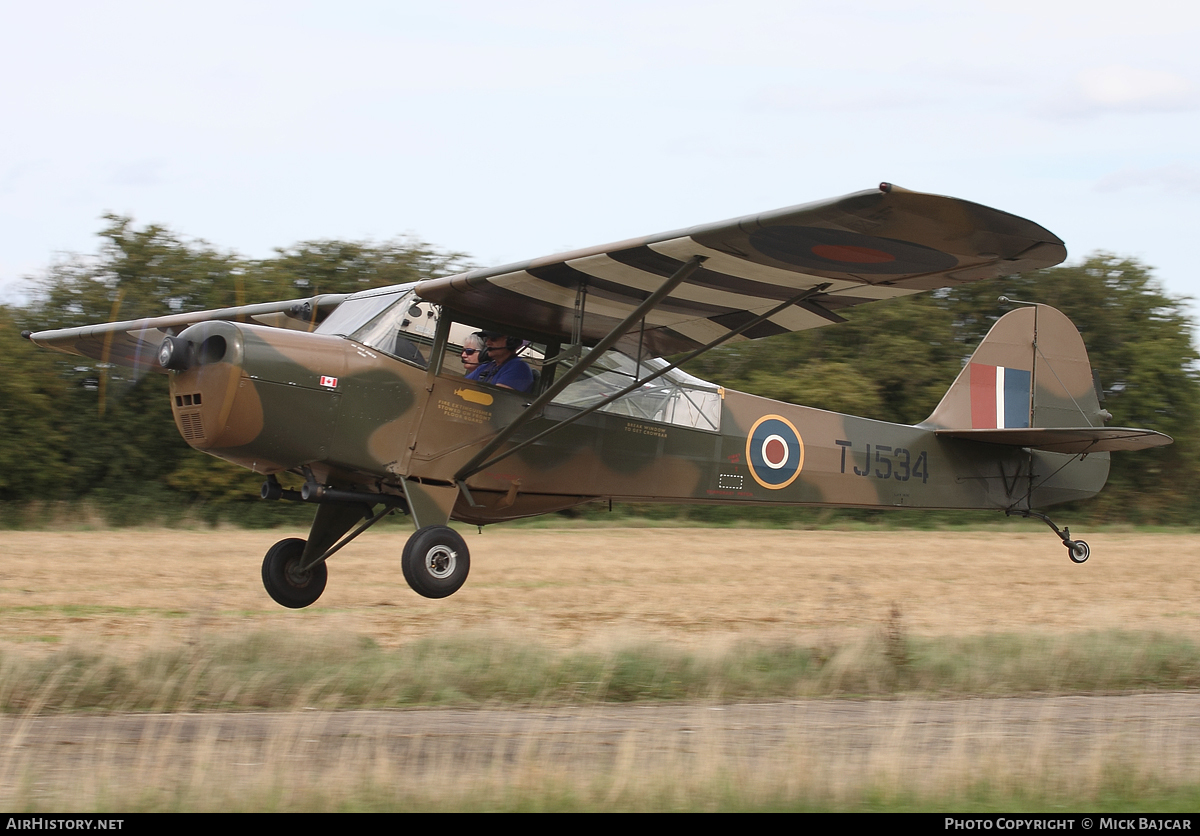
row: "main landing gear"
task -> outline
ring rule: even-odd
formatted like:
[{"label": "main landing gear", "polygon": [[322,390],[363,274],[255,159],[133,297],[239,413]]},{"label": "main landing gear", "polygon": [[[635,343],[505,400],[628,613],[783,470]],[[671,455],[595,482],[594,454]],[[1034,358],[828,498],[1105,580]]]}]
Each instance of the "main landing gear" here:
[{"label": "main landing gear", "polygon": [[[320,503],[307,540],[296,538],[282,539],[268,550],[262,564],[263,584],[270,597],[282,606],[297,609],[312,605],[324,591],[328,575],[326,560],[370,527],[395,510],[410,512],[402,499],[388,495],[329,489],[308,482],[301,492],[283,490],[275,479],[271,478],[263,486],[262,498],[300,500]],[[468,575],[470,563],[469,551],[462,537],[447,525],[427,525],[417,529],[406,542],[401,557],[402,572],[410,587],[421,596],[435,599],[447,597],[462,587]],[[386,507],[377,513],[375,506],[382,502]]]},{"label": "main landing gear", "polygon": [[1068,526],[1060,530],[1048,516],[1034,511],[1009,509],[1005,512],[1007,516],[1019,516],[1025,518],[1037,518],[1046,523],[1060,538],[1067,549],[1069,559],[1076,564],[1081,564],[1087,561],[1090,555],[1090,548],[1084,540],[1071,540]]},{"label": "main landing gear", "polygon": [[[467,579],[470,565],[469,550],[463,538],[449,526],[435,525],[419,529],[408,539],[402,552],[401,567],[405,580],[414,591],[426,598],[438,599],[447,597],[460,589]],[[322,559],[308,567],[301,562],[307,541],[297,538],[289,538],[279,541],[267,551],[262,564],[262,578],[265,589],[272,599],[282,606],[294,609],[304,608],[318,600],[326,586],[328,574],[326,561]]]}]

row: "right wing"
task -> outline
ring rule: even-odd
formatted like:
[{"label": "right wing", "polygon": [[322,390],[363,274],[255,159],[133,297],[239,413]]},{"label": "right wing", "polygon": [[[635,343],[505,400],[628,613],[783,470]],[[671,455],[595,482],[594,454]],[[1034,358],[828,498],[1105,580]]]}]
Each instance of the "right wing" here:
[{"label": "right wing", "polygon": [[326,294],[313,297],[211,310],[29,333],[24,334],[34,343],[61,351],[134,368],[149,368],[165,373],[154,360],[164,336],[176,334],[194,323],[215,320],[244,321],[253,320],[261,324],[299,330],[312,330],[319,321],[346,298],[349,294]]}]

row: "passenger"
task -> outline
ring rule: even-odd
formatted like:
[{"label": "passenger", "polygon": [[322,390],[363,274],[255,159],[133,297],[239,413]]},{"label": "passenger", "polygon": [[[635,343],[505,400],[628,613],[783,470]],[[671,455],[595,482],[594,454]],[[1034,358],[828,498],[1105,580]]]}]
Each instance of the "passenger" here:
[{"label": "passenger", "polygon": [[483,339],[476,333],[472,333],[465,339],[460,358],[466,375],[470,375],[482,365],[482,356],[485,346]]},{"label": "passenger", "polygon": [[515,390],[522,393],[528,393],[535,382],[532,368],[514,353],[523,344],[520,339],[488,331],[482,331],[477,334],[486,344],[486,351],[483,356],[485,362],[467,375],[467,379]]}]

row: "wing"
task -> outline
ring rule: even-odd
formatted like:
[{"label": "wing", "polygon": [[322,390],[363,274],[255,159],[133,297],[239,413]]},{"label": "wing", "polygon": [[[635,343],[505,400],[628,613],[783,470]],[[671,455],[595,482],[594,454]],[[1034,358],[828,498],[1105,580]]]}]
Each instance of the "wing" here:
[{"label": "wing", "polygon": [[66,352],[134,368],[148,368],[164,372],[154,361],[163,336],[177,334],[191,324],[209,320],[254,321],[275,327],[309,330],[342,301],[346,298],[347,294],[327,294],[314,297],[141,319],[35,332],[27,336],[36,344]]},{"label": "wing", "polygon": [[635,355],[638,344],[650,355],[663,356],[705,345],[808,289],[829,283],[825,289],[755,325],[734,339],[752,339],[844,321],[837,312],[858,304],[1055,265],[1067,256],[1061,239],[1031,221],[967,201],[913,192],[884,183],[879,188],[834,199],[510,265],[420,282],[418,295],[479,321],[518,334],[573,338],[577,309],[581,311],[580,342],[596,344],[688,260],[700,255],[704,264],[675,289],[619,344]]}]

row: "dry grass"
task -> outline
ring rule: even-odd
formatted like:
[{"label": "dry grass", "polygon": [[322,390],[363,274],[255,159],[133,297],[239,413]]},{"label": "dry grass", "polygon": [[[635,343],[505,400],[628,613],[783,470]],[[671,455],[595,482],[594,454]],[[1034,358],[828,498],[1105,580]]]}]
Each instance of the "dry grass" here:
[{"label": "dry grass", "polygon": [[953,638],[913,639],[894,618],[886,631],[844,644],[801,645],[741,643],[720,654],[663,644],[616,647],[608,651],[562,650],[509,641],[483,634],[419,640],[400,648],[386,650],[355,636],[311,637],[297,643],[289,633],[255,634],[241,640],[207,639],[191,646],[163,646],[132,659],[70,649],[34,657],[9,653],[0,658],[0,713],[43,714],[86,711],[167,713],[317,709],[325,710],[454,706],[585,706],[606,703],[727,702],[824,698],[997,696],[1188,691],[1200,687],[1200,645],[1158,633],[1088,633],[1060,637],[1005,635]]},{"label": "dry grass", "polygon": [[1031,523],[1028,532],[959,533],[682,530],[491,531],[466,537],[472,552],[472,574],[462,591],[440,602],[421,598],[406,588],[397,565],[407,531],[370,532],[331,560],[329,585],[322,600],[304,612],[286,611],[269,600],[259,582],[260,558],[275,540],[304,532],[121,530],[61,533],[8,531],[0,533],[0,608],[5,612],[0,646],[48,653],[58,646],[100,643],[109,652],[138,654],[151,647],[263,630],[285,631],[298,637],[338,634],[364,635],[387,649],[421,638],[480,632],[560,648],[613,647],[645,640],[720,651],[741,640],[814,644],[878,630],[898,603],[908,632],[919,637],[1041,632],[1058,634],[1113,630],[1149,631],[1200,639],[1200,538],[1185,535],[1117,533],[1088,535],[1094,555],[1086,565],[1073,566],[1052,534]]},{"label": "dry grass", "polygon": [[[409,592],[397,570],[406,531],[371,532],[333,559],[327,594],[309,611],[284,611],[268,599],[259,582],[260,557],[275,540],[304,532],[138,530],[0,533],[0,690],[11,692],[21,666],[46,662],[52,678],[69,654],[99,654],[134,668],[163,651],[242,643],[263,630],[303,647],[322,646],[330,636],[361,636],[388,653],[486,635],[508,647],[535,646],[570,656],[647,645],[699,660],[727,657],[745,645],[829,648],[828,669],[854,669],[853,649],[874,647],[891,671],[918,669],[921,647],[1014,634],[1029,642],[1134,631],[1133,645],[1094,651],[1106,659],[1140,652],[1138,634],[1200,641],[1200,540],[1184,535],[1080,532],[1093,546],[1091,562],[1074,567],[1052,535],[1032,523],[1027,533],[850,532],[689,530],[492,531],[468,538],[474,567],[466,587],[450,599],[432,602]],[[185,733],[181,714],[166,716],[131,737],[110,725],[79,736],[44,736],[40,724],[80,719],[43,713],[56,687],[46,680],[24,702],[21,716],[0,717],[0,804],[9,809],[754,809],[989,808],[1074,806],[1131,810],[1140,803],[1195,808],[1198,743],[1180,731],[1194,726],[1197,704],[1147,723],[1110,722],[1083,729],[1052,701],[1039,702],[1016,725],[992,715],[1004,701],[965,702],[947,722],[925,722],[918,703],[888,703],[876,715],[826,734],[795,716],[766,737],[714,721],[713,705],[658,709],[695,713],[667,728],[615,720],[606,736],[567,732],[552,710],[537,711],[541,725],[518,726],[514,712],[498,712],[495,729],[465,744],[452,735],[468,716],[418,712],[423,724],[445,715],[449,731],[384,732],[367,712],[331,746],[329,712],[276,715],[264,734],[222,733],[219,722]],[[204,673],[207,661],[175,677],[184,691]],[[1012,661],[976,675],[994,681],[1020,665]],[[293,706],[308,705],[303,687],[290,697]],[[164,690],[159,707],[174,708]]]},{"label": "dry grass", "polygon": [[504,810],[936,809],[944,811],[994,809],[1191,810],[1200,798],[1197,783],[1196,697],[1143,698],[1139,704],[1071,699],[997,702],[821,703],[758,707],[693,706],[652,713],[632,708],[525,712],[312,712],[236,716],[221,724],[180,716],[73,718],[73,722],[5,721],[0,774],[0,805],[13,812],[65,810],[169,811]]}]

